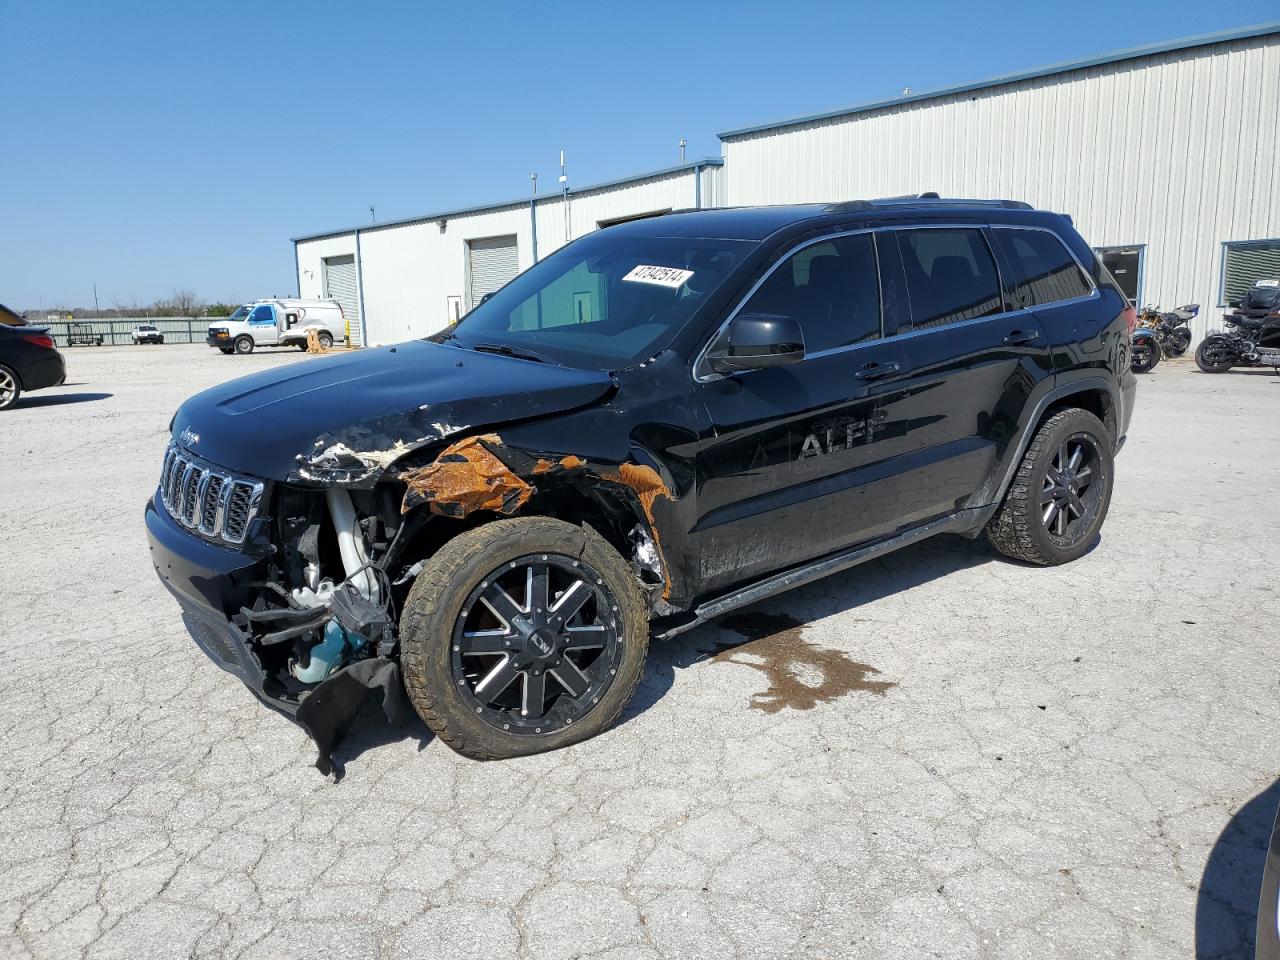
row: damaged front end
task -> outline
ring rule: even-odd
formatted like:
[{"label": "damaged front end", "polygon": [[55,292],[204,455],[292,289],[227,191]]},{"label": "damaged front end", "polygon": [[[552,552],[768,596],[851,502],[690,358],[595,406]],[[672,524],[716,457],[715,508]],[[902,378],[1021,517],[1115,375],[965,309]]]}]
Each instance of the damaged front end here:
[{"label": "damaged front end", "polygon": [[221,666],[241,678],[264,702],[295,717],[317,744],[319,770],[330,773],[333,752],[371,691],[378,694],[389,721],[400,724],[410,715],[399,667],[399,616],[415,578],[439,547],[463,530],[496,517],[539,513],[591,523],[626,556],[655,616],[669,612],[670,583],[653,514],[655,502],[671,496],[670,487],[652,464],[594,463],[579,455],[515,449],[494,432],[431,445],[399,442],[371,452],[328,438],[298,460],[284,482],[255,481],[258,496],[239,543],[229,542],[201,520],[212,511],[215,522],[224,516],[203,477],[222,474],[182,451],[183,475],[175,480],[169,465],[146,514],[155,569],[182,606],[184,620],[197,644]]}]

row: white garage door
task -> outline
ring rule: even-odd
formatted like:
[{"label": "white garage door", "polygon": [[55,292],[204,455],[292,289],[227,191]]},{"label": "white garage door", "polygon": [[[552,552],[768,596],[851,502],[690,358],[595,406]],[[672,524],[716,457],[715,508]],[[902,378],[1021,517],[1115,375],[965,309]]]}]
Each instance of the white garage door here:
[{"label": "white garage door", "polygon": [[484,295],[496,291],[519,273],[516,235],[498,237],[475,239],[468,242],[469,276],[470,280],[469,309],[479,304]]},{"label": "white garage door", "polygon": [[325,297],[337,300],[341,306],[348,323],[353,346],[361,343],[358,304],[357,279],[354,255],[323,258]]}]

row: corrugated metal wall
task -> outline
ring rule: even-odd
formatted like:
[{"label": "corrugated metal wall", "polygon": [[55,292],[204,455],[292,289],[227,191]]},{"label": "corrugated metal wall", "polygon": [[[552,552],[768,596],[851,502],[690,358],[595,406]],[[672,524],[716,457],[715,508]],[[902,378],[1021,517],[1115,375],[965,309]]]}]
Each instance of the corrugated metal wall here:
[{"label": "corrugated metal wall", "polygon": [[725,138],[727,206],[871,198],[935,190],[946,196],[1015,198],[1072,215],[1081,233],[1094,246],[1146,244],[1144,298],[1168,309],[1193,300],[1203,305],[1196,333],[1217,325],[1222,242],[1280,237],[1280,37],[1273,35],[1184,50],[844,117]]},{"label": "corrugated metal wall", "polygon": [[[449,324],[448,297],[465,295],[467,284],[468,241],[515,234],[520,270],[533,265],[531,219],[527,201],[435,220],[361,228],[360,234],[367,341],[371,345],[392,343],[430,334]],[[693,170],[683,171],[572,194],[569,202],[572,238],[596,229],[599,222],[652,211],[694,207],[696,189]],[[354,234],[297,242],[301,297],[322,297],[322,258],[355,251]],[[541,197],[537,203],[538,256],[544,257],[565,243],[564,205],[560,197]],[[710,206],[706,194],[718,182],[710,167],[703,171],[703,203]]]}]

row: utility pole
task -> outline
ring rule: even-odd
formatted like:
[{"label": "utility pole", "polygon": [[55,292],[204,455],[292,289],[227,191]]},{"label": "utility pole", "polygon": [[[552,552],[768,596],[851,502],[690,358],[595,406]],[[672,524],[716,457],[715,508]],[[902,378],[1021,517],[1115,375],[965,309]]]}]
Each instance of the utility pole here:
[{"label": "utility pole", "polygon": [[98,293],[96,287],[96,281],[93,286],[95,309],[95,319],[100,319],[100,313],[98,297]]},{"label": "utility pole", "polygon": [[371,222],[376,224],[376,214],[374,205],[370,205],[369,208],[371,216]]},{"label": "utility pole", "polygon": [[565,164],[565,153],[563,149],[560,152],[560,165],[561,171],[559,180],[562,190],[562,199],[564,214],[564,221],[565,243],[567,244],[572,239],[571,234],[570,214],[569,205],[569,192]]},{"label": "utility pole", "polygon": [[680,158],[681,165],[685,163],[687,141],[683,137],[679,140]]},{"label": "utility pole", "polygon": [[532,261],[535,265],[538,261],[537,233],[536,210],[537,186],[537,173],[535,172],[530,174],[532,188],[531,193],[530,206]]}]

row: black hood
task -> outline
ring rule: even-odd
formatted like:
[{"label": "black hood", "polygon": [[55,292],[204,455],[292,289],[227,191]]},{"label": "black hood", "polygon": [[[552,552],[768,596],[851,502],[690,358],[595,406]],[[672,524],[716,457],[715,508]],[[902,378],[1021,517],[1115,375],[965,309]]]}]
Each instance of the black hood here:
[{"label": "black hood", "polygon": [[608,372],[570,368],[421,341],[412,341],[389,347],[324,358],[265,371],[225,383],[189,398],[179,410],[172,425],[173,437],[193,454],[225,468],[270,480],[324,479],[324,464],[358,463],[349,456],[354,451],[369,468],[347,477],[349,481],[367,480],[405,452],[454,434],[571,410],[597,401],[611,391],[615,383]]}]

